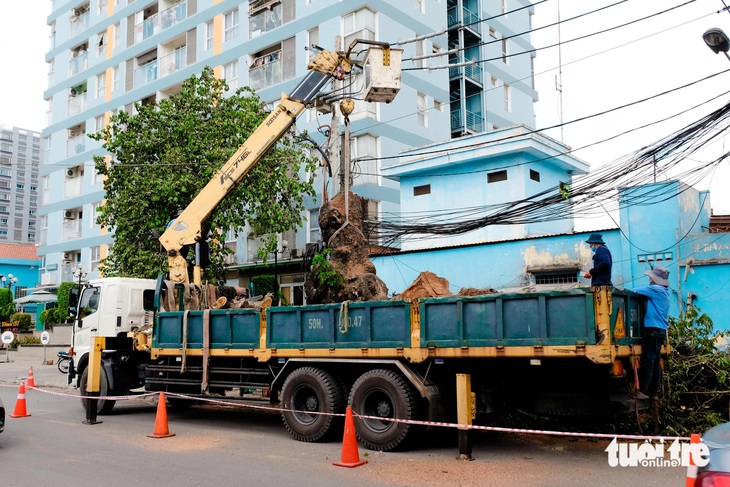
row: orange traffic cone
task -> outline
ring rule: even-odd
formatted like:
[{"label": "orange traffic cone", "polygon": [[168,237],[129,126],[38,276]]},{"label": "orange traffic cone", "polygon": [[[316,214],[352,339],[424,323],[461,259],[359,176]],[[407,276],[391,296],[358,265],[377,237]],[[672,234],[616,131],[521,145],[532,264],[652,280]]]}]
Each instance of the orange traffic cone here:
[{"label": "orange traffic cone", "polygon": [[[689,464],[687,470],[686,483],[686,487],[694,487],[695,485],[698,473],[698,468],[694,463],[692,455],[690,453],[689,458]],[[693,444],[700,443],[700,434],[691,434],[690,439],[690,443]]]},{"label": "orange traffic cone", "polygon": [[29,369],[27,381],[27,385],[30,387],[35,387],[33,371],[32,364]]},{"label": "orange traffic cone", "polygon": [[159,398],[157,411],[154,431],[152,435],[146,435],[151,438],[164,438],[174,436],[176,435],[169,433],[166,406],[165,394],[161,391]]},{"label": "orange traffic cone", "polygon": [[352,408],[347,405],[346,414],[341,459],[339,462],[333,462],[333,465],[352,468],[365,464],[369,461],[365,460],[360,461],[357,443],[356,434],[352,412]]},{"label": "orange traffic cone", "polygon": [[32,416],[27,413],[26,407],[25,388],[25,383],[21,382],[18,395],[16,402],[15,408],[13,414],[9,414],[10,417],[15,418],[27,417]]}]

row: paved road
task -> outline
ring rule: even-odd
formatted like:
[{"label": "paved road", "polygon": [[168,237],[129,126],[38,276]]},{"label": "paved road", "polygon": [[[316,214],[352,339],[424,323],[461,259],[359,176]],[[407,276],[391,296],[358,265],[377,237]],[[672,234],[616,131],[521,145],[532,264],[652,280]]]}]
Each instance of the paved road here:
[{"label": "paved road", "polygon": [[332,462],[341,458],[341,441],[312,444],[292,441],[276,414],[249,413],[238,408],[214,406],[196,406],[186,410],[168,408],[169,428],[176,436],[164,439],[146,438],[154,431],[156,408],[153,400],[136,400],[119,402],[112,415],[98,417],[103,423],[91,426],[81,424],[85,417],[75,390],[65,386],[65,378],[55,367],[36,364],[37,360],[19,357],[12,363],[0,363],[0,395],[8,411],[12,411],[16,402],[19,381],[26,379],[29,366],[33,366],[36,386],[47,391],[27,390],[28,418],[8,418],[5,432],[0,435],[0,486],[50,485],[79,487],[95,485],[114,487],[176,485],[184,486],[237,485],[346,486],[350,487],[391,486],[578,486],[593,484],[601,487],[635,485],[644,487],[683,485],[685,476],[684,468],[610,468],[605,450],[607,442],[536,436],[478,433],[474,435],[474,462],[456,461],[458,449],[455,432],[446,429],[430,434],[413,451],[381,453],[360,448],[359,453],[369,464],[353,469],[334,467]]}]

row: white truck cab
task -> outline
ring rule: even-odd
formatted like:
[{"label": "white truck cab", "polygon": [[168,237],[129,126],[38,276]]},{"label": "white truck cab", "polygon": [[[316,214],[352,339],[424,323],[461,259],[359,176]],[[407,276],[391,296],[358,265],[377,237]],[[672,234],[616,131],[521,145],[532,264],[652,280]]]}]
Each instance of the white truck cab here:
[{"label": "white truck cab", "polygon": [[72,288],[70,299],[71,309],[76,311],[73,339],[73,367],[69,381],[76,375],[80,376],[86,367],[90,346],[93,338],[98,336],[107,338],[105,351],[116,349],[116,340],[127,339],[127,333],[152,323],[154,296],[156,281],[151,279],[113,277],[89,280],[79,292],[79,288]]}]

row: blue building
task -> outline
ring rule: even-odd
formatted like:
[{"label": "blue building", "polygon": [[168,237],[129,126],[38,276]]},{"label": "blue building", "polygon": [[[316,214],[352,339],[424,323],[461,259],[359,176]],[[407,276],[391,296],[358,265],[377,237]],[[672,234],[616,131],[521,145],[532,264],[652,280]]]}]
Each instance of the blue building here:
[{"label": "blue building", "polygon": [[[691,302],[712,318],[717,329],[730,329],[730,319],[724,297],[730,283],[730,229],[725,218],[711,216],[710,194],[671,180],[662,182],[618,189],[619,227],[600,230],[613,256],[613,285],[629,289],[649,284],[644,272],[658,264],[670,270],[671,314],[675,316]],[[543,288],[590,286],[590,281],[581,277],[592,265],[592,253],[585,241],[590,234],[575,232],[572,218],[553,222],[483,228],[458,236],[441,239],[402,241],[402,251],[373,257],[379,275],[393,293],[401,292],[413,282],[420,272],[427,270],[449,280],[452,292],[469,287],[526,291]],[[518,127],[495,133],[465,138],[468,143],[463,151],[448,151],[420,159],[411,152],[406,152],[399,163],[387,168],[388,176],[400,179],[403,213],[429,215],[451,209],[480,207],[485,202],[508,202],[538,193],[546,187],[558,191],[556,181],[571,182],[563,179],[588,169],[578,160],[561,155],[560,144],[535,134],[508,139],[507,146],[514,144],[517,151],[506,156],[500,149],[509,133],[526,131]],[[498,167],[507,169],[507,178],[491,184],[488,177]],[[431,194],[412,190],[424,184],[423,171],[430,172]],[[433,182],[442,180],[433,175],[447,173],[449,182],[443,191]],[[528,174],[539,172],[542,189]],[[553,158],[539,157],[553,150],[558,154]],[[419,150],[433,153],[438,145]]]}]

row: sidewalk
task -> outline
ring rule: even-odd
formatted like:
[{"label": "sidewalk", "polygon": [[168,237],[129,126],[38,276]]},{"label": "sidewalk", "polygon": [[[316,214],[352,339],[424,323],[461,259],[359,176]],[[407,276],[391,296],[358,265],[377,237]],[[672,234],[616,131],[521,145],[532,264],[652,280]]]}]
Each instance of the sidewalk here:
[{"label": "sidewalk", "polygon": [[[52,360],[52,365],[43,365],[43,350],[37,351],[22,350],[22,346],[20,351],[15,351],[11,350],[8,352],[4,349],[0,349],[0,384],[13,385],[18,385],[22,382],[26,382],[31,365],[33,369],[34,380],[36,387],[45,388],[53,387],[67,389],[71,388],[67,383],[67,376],[59,371],[56,365],[56,350],[49,347],[46,351],[46,360]],[[10,360],[6,363],[6,356]]]}]

